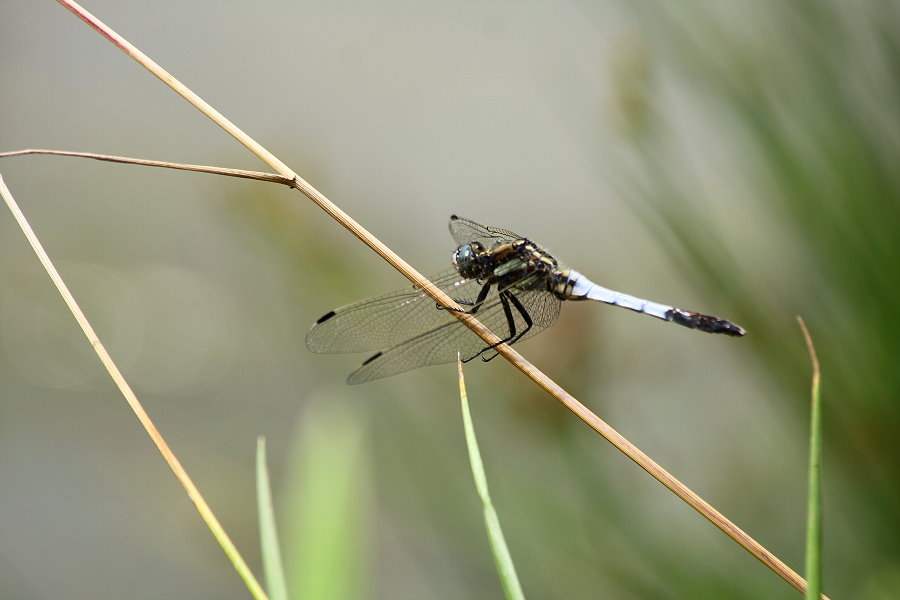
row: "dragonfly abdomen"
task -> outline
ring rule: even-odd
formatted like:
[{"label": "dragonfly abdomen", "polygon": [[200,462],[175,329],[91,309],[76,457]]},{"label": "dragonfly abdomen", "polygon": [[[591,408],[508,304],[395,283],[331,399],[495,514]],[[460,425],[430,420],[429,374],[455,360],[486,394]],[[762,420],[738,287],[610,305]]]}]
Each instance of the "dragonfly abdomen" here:
[{"label": "dragonfly abdomen", "polygon": [[595,300],[645,314],[690,328],[710,333],[721,333],[732,336],[746,336],[746,331],[735,323],[713,316],[684,310],[640,298],[619,292],[597,285],[576,271],[568,269],[559,273],[551,290],[564,300]]}]

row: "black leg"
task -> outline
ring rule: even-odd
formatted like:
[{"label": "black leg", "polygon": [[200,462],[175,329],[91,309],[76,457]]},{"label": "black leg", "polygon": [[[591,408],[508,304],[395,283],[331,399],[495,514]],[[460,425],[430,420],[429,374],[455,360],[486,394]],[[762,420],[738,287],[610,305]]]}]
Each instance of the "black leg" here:
[{"label": "black leg", "polygon": [[515,295],[511,293],[507,293],[508,297],[524,320],[526,327],[516,336],[515,336],[506,343],[512,344],[521,339],[533,326],[533,321],[530,315]]},{"label": "black leg", "polygon": [[[512,297],[514,302],[520,307],[522,306],[508,292],[500,292],[500,299],[503,310],[507,320],[507,324],[509,335],[496,344],[487,346],[471,357],[461,362],[468,362],[479,356],[482,356],[482,360],[486,362],[494,358],[496,353],[486,359],[483,355],[486,352],[491,350],[501,343],[505,343],[516,338],[516,327],[512,312],[510,308],[507,296]],[[526,319],[531,320],[527,316]]]},{"label": "black leg", "polygon": [[[533,321],[530,315],[515,295],[509,292],[505,292],[503,296],[504,298],[504,307],[510,327],[510,336],[506,339],[501,341],[500,343],[506,343],[512,345],[521,339],[533,326]],[[505,301],[506,297],[510,301],[522,317],[526,326],[522,331],[517,334],[513,319],[507,303]],[[483,362],[488,362],[497,356],[497,352],[491,356],[486,358],[482,356]],[[496,347],[499,343],[490,346],[483,351]]]},{"label": "black leg", "polygon": [[436,308],[439,310],[450,310],[456,312],[463,312],[469,314],[475,314],[483,303],[490,291],[491,283],[487,283],[481,289],[478,296],[474,302],[455,300],[459,305],[472,306],[472,309],[468,310],[460,311],[451,307],[443,306],[436,302]]},{"label": "black leg", "polygon": [[[528,312],[515,295],[508,291],[500,292],[500,297],[502,306],[507,319],[509,334],[506,338],[495,344],[486,347],[477,354],[467,360],[471,360],[480,355],[485,363],[498,356],[496,353],[488,357],[483,356],[483,354],[503,343],[514,344],[524,336],[533,326],[533,320]],[[522,331],[517,333],[517,330],[512,312],[509,305],[510,301],[522,317],[526,326]]]}]

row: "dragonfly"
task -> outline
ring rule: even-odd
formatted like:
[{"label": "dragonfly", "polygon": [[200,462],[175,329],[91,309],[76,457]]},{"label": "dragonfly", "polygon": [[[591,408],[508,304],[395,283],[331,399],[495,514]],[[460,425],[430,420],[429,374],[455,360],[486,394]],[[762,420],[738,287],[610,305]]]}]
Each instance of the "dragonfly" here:
[{"label": "dragonfly", "polygon": [[[332,310],[315,322],[306,336],[306,346],[315,353],[376,352],[348,376],[347,384],[360,384],[425,366],[456,361],[458,354],[464,363],[477,358],[487,361],[496,356],[496,345],[515,344],[553,325],[557,321],[562,300],[593,300],[621,307],[700,331],[743,337],[747,331],[731,321],[646,300],[599,286],[575,270],[564,267],[547,251],[527,238],[502,228],[483,225],[453,214],[449,222],[450,233],[458,246],[452,255],[452,267],[430,278],[431,282],[454,300],[460,308],[440,306],[418,286],[408,287]],[[472,315],[501,338],[500,343],[490,346],[450,313],[460,310]]]}]

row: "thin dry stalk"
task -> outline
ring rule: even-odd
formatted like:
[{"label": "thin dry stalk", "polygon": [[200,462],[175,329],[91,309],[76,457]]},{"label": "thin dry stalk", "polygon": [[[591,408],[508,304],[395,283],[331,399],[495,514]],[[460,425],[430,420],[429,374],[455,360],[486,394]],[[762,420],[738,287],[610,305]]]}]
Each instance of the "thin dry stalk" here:
[{"label": "thin dry stalk", "polygon": [[280,175],[270,173],[227,168],[169,162],[92,153],[42,149],[27,149],[16,151],[0,153],[0,158],[37,154],[87,158],[102,161],[191,171],[278,183],[293,187],[293,180]]}]

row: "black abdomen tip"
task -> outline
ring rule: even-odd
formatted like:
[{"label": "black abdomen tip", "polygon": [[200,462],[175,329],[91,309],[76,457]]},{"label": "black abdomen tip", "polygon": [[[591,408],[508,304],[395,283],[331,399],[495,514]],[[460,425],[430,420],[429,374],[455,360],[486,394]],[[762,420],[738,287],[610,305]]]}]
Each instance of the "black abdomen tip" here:
[{"label": "black abdomen tip", "polygon": [[691,328],[710,333],[719,333],[731,336],[738,337],[745,336],[747,332],[740,326],[727,320],[709,315],[695,313],[673,308],[666,312],[666,320]]}]

